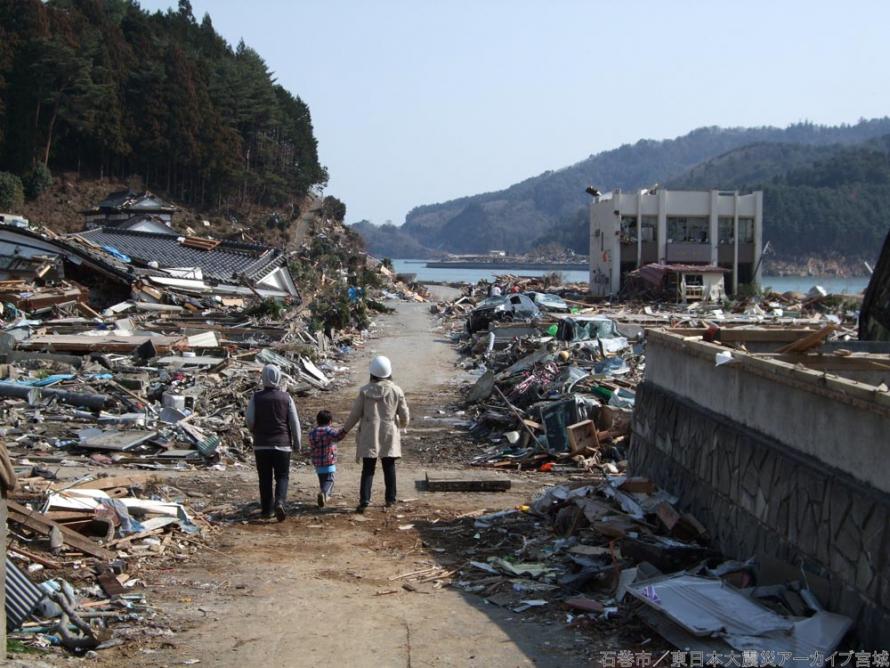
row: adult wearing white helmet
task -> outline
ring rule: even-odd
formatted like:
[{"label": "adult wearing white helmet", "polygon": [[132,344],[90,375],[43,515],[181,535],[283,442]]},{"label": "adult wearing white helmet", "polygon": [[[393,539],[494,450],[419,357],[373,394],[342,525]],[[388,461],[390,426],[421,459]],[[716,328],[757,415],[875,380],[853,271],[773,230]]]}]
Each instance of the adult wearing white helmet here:
[{"label": "adult wearing white helmet", "polygon": [[392,368],[390,360],[384,356],[377,356],[370,362],[370,382],[360,389],[349,417],[342,428],[347,432],[357,425],[356,444],[356,462],[362,463],[359,505],[356,511],[362,514],[370,503],[372,486],[377,460],[380,459],[384,474],[386,507],[392,506],[396,501],[396,460],[401,457],[400,429],[407,427],[409,420],[409,411],[402,389],[392,381]]}]

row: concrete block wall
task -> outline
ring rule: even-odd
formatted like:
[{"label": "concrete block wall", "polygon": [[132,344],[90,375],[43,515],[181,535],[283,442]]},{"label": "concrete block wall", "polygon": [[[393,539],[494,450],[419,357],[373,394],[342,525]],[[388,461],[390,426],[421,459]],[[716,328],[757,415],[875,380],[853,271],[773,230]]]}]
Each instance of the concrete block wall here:
[{"label": "concrete block wall", "polygon": [[[742,560],[754,557],[777,559],[827,579],[826,603],[829,609],[851,616],[856,622],[858,642],[864,649],[886,649],[890,627],[890,496],[836,466],[829,466],[812,452],[804,452],[669,390],[648,379],[638,388],[629,461],[634,474],[647,476],[680,498],[680,507],[693,513],[708,529],[717,547],[727,555]],[[837,458],[843,459],[846,448],[857,444],[834,440],[836,433],[824,436],[835,444]],[[647,351],[647,366],[659,363],[651,346]],[[706,386],[709,395],[718,394],[720,386]],[[775,392],[789,392],[787,387],[776,386]]]}]

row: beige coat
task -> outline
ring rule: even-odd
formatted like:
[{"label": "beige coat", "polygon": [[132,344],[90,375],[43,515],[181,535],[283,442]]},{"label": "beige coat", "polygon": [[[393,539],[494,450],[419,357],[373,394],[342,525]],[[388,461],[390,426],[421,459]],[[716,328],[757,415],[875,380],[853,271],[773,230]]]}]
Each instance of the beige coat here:
[{"label": "beige coat", "polygon": [[401,449],[399,429],[407,427],[409,420],[409,411],[402,389],[390,380],[383,380],[365,385],[360,389],[349,417],[343,427],[347,431],[358,425],[356,436],[356,461],[360,462],[362,458],[401,457]]}]

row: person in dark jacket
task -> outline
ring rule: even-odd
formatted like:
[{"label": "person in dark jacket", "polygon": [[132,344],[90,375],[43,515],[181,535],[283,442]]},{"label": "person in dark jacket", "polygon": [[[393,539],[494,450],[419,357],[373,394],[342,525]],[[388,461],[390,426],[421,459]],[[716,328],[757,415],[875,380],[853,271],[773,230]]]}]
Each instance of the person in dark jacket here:
[{"label": "person in dark jacket", "polygon": [[253,435],[255,453],[261,500],[261,514],[264,519],[271,519],[273,511],[279,523],[286,518],[285,505],[288,489],[290,457],[293,450],[301,451],[300,423],[293,399],[281,389],[282,373],[277,366],[269,364],[262,369],[263,389],[252,396],[246,411],[247,424]]}]

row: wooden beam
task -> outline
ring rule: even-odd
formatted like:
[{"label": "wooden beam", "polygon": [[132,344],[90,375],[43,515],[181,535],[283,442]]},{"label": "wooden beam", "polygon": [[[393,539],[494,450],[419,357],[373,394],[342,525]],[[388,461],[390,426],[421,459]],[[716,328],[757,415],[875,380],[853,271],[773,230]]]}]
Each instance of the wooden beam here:
[{"label": "wooden beam", "polygon": [[511,480],[496,480],[492,479],[484,480],[460,479],[432,479],[427,472],[426,477],[426,483],[427,491],[435,491],[450,492],[454,491],[473,492],[495,492],[506,491],[511,488]]},{"label": "wooden beam", "polygon": [[835,370],[840,371],[877,371],[890,370],[890,356],[886,355],[850,356],[843,356],[827,354],[816,355],[800,353],[754,353],[758,357],[765,358],[792,364],[801,364],[811,369],[823,371]]},{"label": "wooden beam", "polygon": [[69,488],[75,489],[79,488],[84,489],[107,490],[119,487],[128,487],[145,484],[158,478],[157,474],[153,473],[136,473],[132,474],[102,478],[78,483]]},{"label": "wooden beam", "polygon": [[[798,328],[777,328],[773,329],[761,328],[720,328],[716,335],[716,339],[724,343],[749,342],[778,343],[786,343],[796,341],[808,335],[813,334],[815,330]],[[707,330],[706,328],[665,328],[664,331],[686,337],[699,337],[704,335]]]},{"label": "wooden beam", "polygon": [[111,561],[117,557],[114,553],[98,545],[81,534],[63,525],[47,519],[39,512],[30,510],[11,500],[7,500],[8,516],[10,520],[27,527],[47,537],[55,526],[62,534],[64,543],[79,551],[102,560]]},{"label": "wooden beam", "polygon": [[781,353],[798,352],[804,352],[820,345],[836,327],[833,323],[798,339],[779,349],[777,352]]}]

